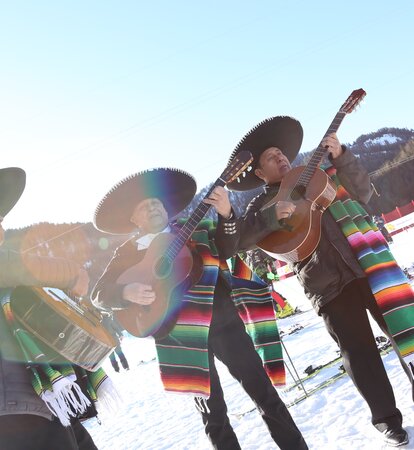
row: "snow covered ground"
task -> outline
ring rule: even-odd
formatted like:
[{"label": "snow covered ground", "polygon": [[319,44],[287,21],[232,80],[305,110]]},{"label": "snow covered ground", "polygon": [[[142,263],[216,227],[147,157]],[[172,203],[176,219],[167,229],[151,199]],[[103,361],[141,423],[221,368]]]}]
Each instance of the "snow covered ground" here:
[{"label": "snow covered ground", "polygon": [[[158,450],[169,449],[180,450],[207,449],[211,448],[205,435],[200,417],[193,403],[192,397],[165,393],[162,388],[155,359],[155,349],[151,338],[141,339],[128,336],[123,340],[123,347],[131,367],[130,371],[114,372],[108,361],[104,366],[124,398],[124,404],[117,414],[110,417],[103,417],[101,426],[94,418],[85,424],[100,450]],[[371,426],[369,410],[346,374],[330,385],[317,391],[299,403],[290,407],[290,412],[305,438],[310,449],[325,450],[375,450],[387,448],[382,442],[381,435]],[[302,377],[306,375],[304,371],[309,365],[318,366],[337,357],[337,347],[326,332],[321,320],[311,309],[294,277],[278,284],[277,289],[286,296],[292,305],[300,307],[305,312],[278,321],[279,329],[285,333],[283,342],[298,374]],[[263,422],[250,399],[228,373],[225,367],[218,364],[220,375],[228,406],[230,418],[243,450],[265,450],[277,447],[271,439]],[[410,385],[393,351],[383,356],[384,363],[393,386],[398,405],[404,417],[404,425],[410,436],[411,443],[403,448],[414,449],[414,411]],[[414,234],[412,230],[395,235],[392,250],[401,266],[412,266],[414,256],[411,251]],[[337,364],[323,370],[306,382],[305,389],[309,390],[324,379],[339,372]],[[303,390],[295,388],[286,393],[282,387],[278,392],[287,404],[303,395]],[[288,334],[298,323],[304,327],[298,331]],[[376,337],[382,334],[374,322],[373,326]],[[288,387],[294,383],[288,371]],[[289,359],[284,355],[289,369],[293,372]]]}]

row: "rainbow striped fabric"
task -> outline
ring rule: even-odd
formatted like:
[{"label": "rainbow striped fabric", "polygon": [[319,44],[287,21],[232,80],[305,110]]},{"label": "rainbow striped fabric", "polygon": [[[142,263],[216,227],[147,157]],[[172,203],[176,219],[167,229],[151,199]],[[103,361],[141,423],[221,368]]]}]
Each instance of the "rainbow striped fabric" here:
[{"label": "rainbow striped fabric", "polygon": [[341,228],[368,279],[372,291],[400,353],[406,363],[414,363],[414,292],[406,277],[394,258],[388,247],[385,239],[362,206],[356,201],[351,199],[348,193],[341,184],[334,168],[330,167],[325,171],[334,181],[338,188],[336,197],[329,210],[332,215]]},{"label": "rainbow striped fabric", "polygon": [[[14,357],[25,361],[32,372],[32,385],[35,392],[45,403],[53,415],[57,417],[64,426],[69,426],[71,418],[85,413],[91,401],[82,391],[73,366],[69,361],[65,364],[56,364],[48,361],[41,348],[43,344],[30,333],[21,327],[15,318],[10,300],[12,289],[0,289],[0,303],[12,336],[16,339],[22,354],[22,358]],[[98,368],[94,373],[79,367],[78,373],[85,379],[87,394],[94,403],[99,413],[114,413],[121,403],[121,399],[114,386],[102,368]]]},{"label": "rainbow striped fabric", "polygon": [[215,223],[210,220],[203,220],[192,235],[192,242],[203,261],[203,273],[198,283],[187,291],[183,298],[182,307],[175,326],[168,336],[156,341],[157,354],[162,382],[166,391],[185,393],[208,397],[210,393],[210,384],[208,354],[208,341],[209,327],[211,320],[214,291],[220,269],[230,281],[233,288],[232,298],[260,356],[263,361],[266,372],[274,385],[284,384],[285,378],[282,350],[269,289],[238,257],[232,262],[232,273],[228,270],[227,262],[219,260],[214,241]]}]

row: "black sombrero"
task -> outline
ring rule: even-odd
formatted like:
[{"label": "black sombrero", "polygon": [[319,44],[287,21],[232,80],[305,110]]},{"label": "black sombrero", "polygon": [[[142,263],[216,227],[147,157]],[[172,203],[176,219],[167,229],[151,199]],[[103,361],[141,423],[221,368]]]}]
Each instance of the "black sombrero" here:
[{"label": "black sombrero", "polygon": [[137,228],[130,220],[134,209],[138,203],[148,198],[157,198],[162,202],[168,213],[170,219],[175,216],[191,202],[196,192],[196,183],[193,177],[187,173],[178,169],[164,168],[156,168],[134,174],[122,180],[113,187],[100,202],[95,212],[93,221],[96,228],[102,231],[115,234],[127,234],[132,232]]},{"label": "black sombrero", "polygon": [[[230,161],[239,153],[244,150],[251,151],[253,158],[253,167],[254,169],[262,152],[271,147],[276,147],[283,151],[291,163],[294,160],[300,149],[303,137],[303,130],[300,122],[291,117],[285,116],[277,116],[266,119],[258,124],[245,135],[238,144],[230,157]],[[249,171],[246,176],[232,182],[227,185],[230,190],[239,191],[244,191],[256,188],[265,183],[255,175],[254,170]]]},{"label": "black sombrero", "polygon": [[6,168],[0,169],[0,215],[2,219],[11,211],[21,196],[24,190],[26,181],[26,174],[23,169],[16,167]]}]

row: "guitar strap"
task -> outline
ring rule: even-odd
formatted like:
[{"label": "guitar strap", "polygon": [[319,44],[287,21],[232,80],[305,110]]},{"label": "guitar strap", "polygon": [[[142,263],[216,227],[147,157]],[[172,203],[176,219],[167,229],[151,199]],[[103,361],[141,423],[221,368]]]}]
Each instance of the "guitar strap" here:
[{"label": "guitar strap", "polygon": [[404,362],[411,368],[410,374],[413,378],[414,348],[414,291],[408,280],[391,253],[384,237],[360,203],[352,199],[349,194],[341,184],[334,167],[329,167],[326,171],[336,184],[338,188],[336,197],[329,210],[346,238],[358,262],[365,273],[374,296],[384,318],[390,333]]}]

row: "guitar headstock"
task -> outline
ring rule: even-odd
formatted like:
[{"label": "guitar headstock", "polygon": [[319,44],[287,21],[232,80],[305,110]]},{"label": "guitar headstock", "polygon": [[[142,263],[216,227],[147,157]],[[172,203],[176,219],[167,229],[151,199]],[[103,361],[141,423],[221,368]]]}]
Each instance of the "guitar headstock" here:
[{"label": "guitar headstock", "polygon": [[359,90],[354,90],[341,107],[339,112],[343,112],[347,114],[351,113],[360,103],[366,95],[366,92],[362,89],[357,89]]},{"label": "guitar headstock", "polygon": [[242,174],[249,166],[253,159],[251,152],[245,150],[237,154],[234,158],[228,165],[219,178],[226,184],[230,183]]}]

